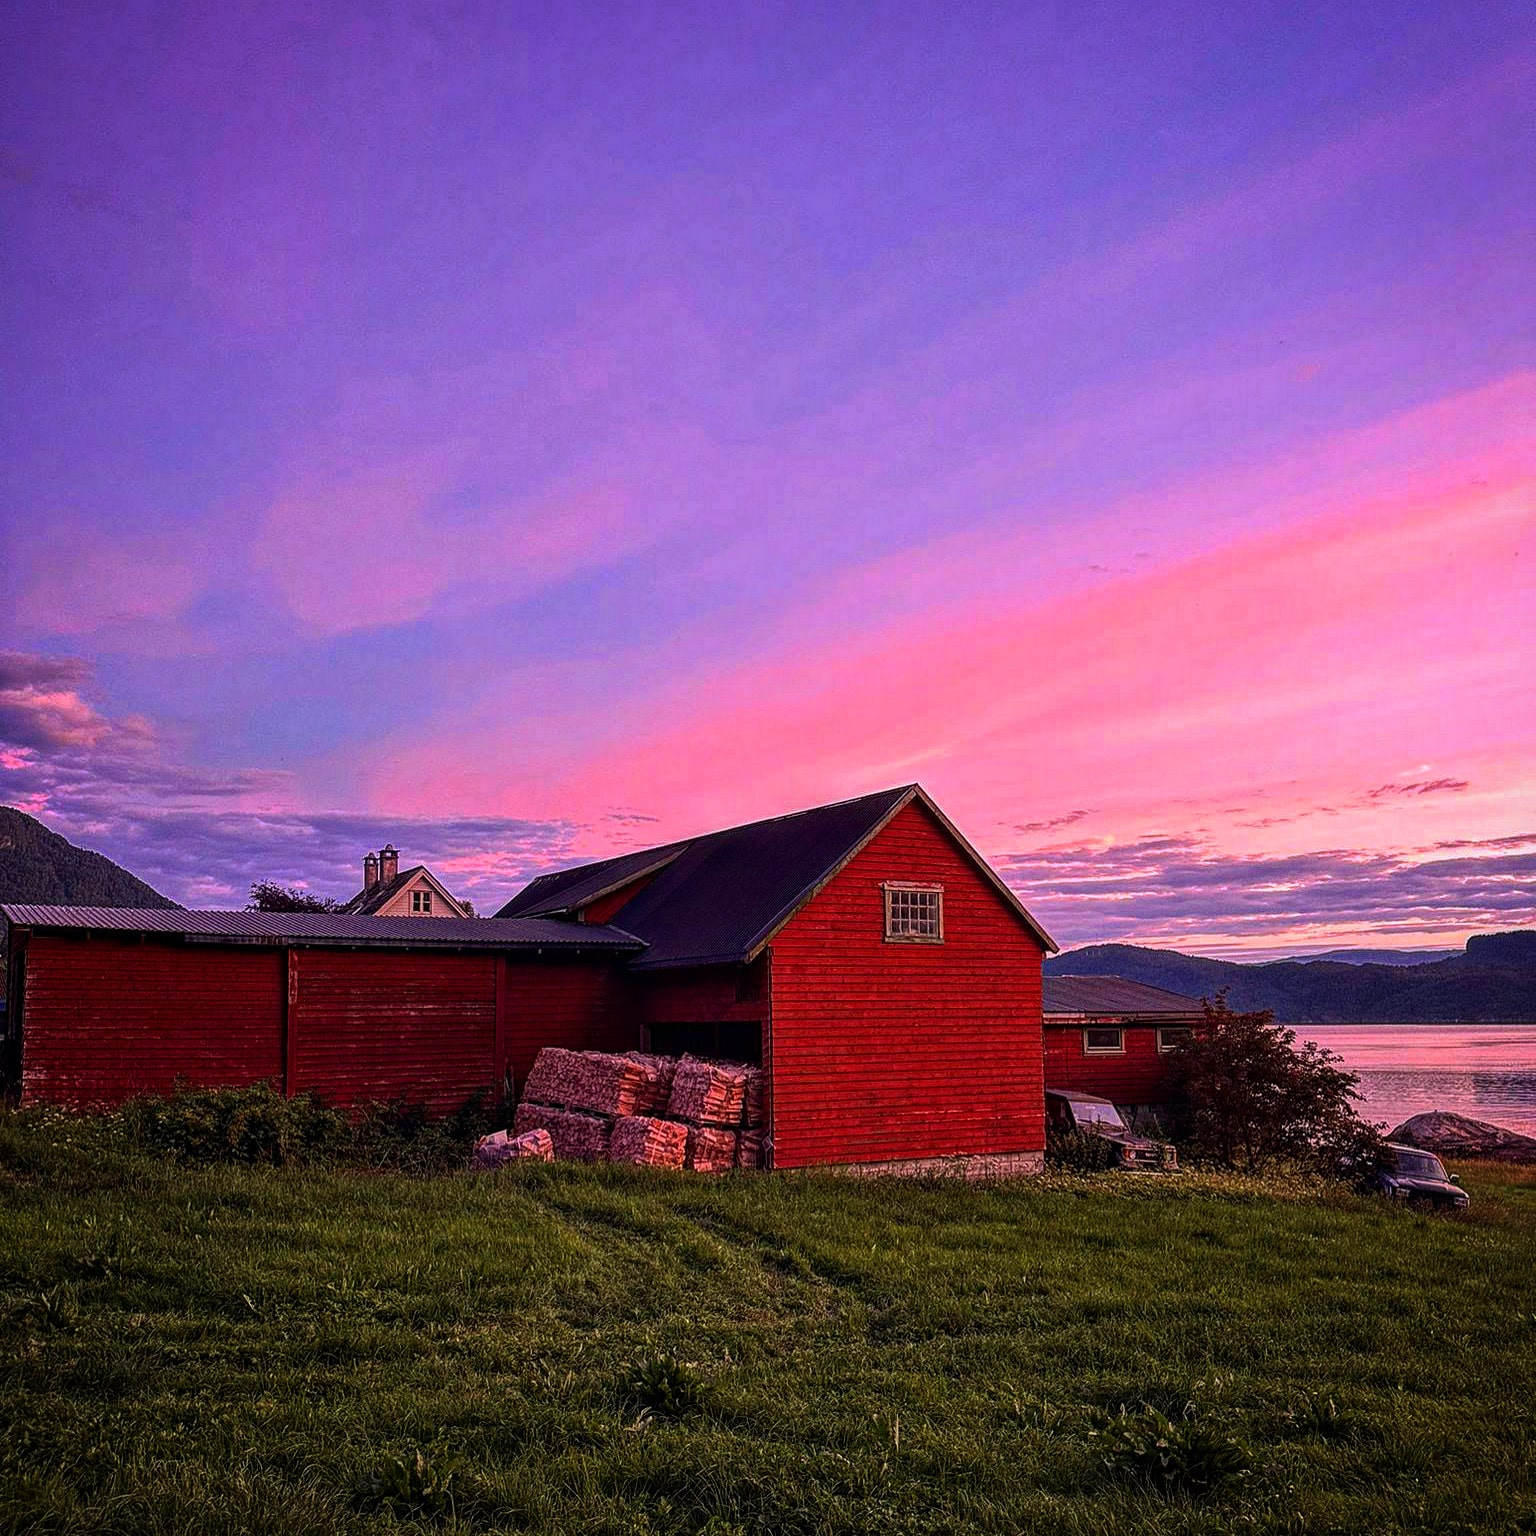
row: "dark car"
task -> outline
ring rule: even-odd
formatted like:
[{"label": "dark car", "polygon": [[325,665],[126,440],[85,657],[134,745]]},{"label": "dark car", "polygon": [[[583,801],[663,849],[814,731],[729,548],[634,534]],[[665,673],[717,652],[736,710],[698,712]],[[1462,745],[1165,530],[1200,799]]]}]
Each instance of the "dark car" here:
[{"label": "dark car", "polygon": [[1077,1132],[1102,1138],[1115,1146],[1117,1166],[1127,1169],[1145,1171],[1176,1170],[1177,1160],[1175,1148],[1133,1133],[1125,1124],[1117,1108],[1111,1101],[1078,1091],[1046,1089],[1045,1096],[1048,1129],[1058,1132]]},{"label": "dark car", "polygon": [[1376,1187],[1382,1194],[1414,1204],[1445,1210],[1462,1210],[1467,1208],[1470,1198],[1453,1176],[1449,1175],[1439,1157],[1433,1153],[1404,1144],[1388,1143],[1388,1162],[1376,1175]]}]

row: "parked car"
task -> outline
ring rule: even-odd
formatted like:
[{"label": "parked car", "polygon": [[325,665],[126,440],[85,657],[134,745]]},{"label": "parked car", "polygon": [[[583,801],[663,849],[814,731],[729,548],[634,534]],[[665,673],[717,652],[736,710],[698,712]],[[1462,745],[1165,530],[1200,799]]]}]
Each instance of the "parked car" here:
[{"label": "parked car", "polygon": [[1470,1198],[1455,1176],[1448,1174],[1440,1158],[1434,1153],[1402,1143],[1387,1143],[1388,1163],[1376,1176],[1376,1189],[1389,1197],[1442,1210],[1462,1210],[1467,1208]]},{"label": "parked car", "polygon": [[1077,1132],[1102,1138],[1115,1146],[1117,1167],[1142,1171],[1177,1170],[1177,1155],[1173,1147],[1133,1133],[1125,1124],[1116,1106],[1109,1100],[1073,1090],[1047,1090],[1045,1094],[1048,1129],[1058,1132]]}]

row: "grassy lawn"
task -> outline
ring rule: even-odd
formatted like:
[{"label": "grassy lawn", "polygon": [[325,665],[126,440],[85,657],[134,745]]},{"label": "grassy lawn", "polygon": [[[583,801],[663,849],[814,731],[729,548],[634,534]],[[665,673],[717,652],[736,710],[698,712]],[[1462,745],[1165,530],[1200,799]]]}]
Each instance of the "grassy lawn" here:
[{"label": "grassy lawn", "polygon": [[[1439,1220],[1351,1198],[1200,1176],[1040,1180],[986,1188],[782,1176],[721,1179],[559,1166],[438,1179],[234,1168],[182,1170],[11,1118],[0,1122],[0,1530],[37,1532],[301,1532],[433,1530],[674,1533],[1077,1532],[1493,1533],[1536,1530],[1536,1181],[1515,1169],[1463,1168],[1475,1204],[1469,1217]],[[1105,1467],[1095,1412],[1146,1403],[1177,1413],[1193,1401],[1201,1420],[1252,1448],[1248,1475],[1205,1494],[1157,1492]],[[643,1412],[628,1379],[637,1363],[682,1360],[680,1416]]]}]

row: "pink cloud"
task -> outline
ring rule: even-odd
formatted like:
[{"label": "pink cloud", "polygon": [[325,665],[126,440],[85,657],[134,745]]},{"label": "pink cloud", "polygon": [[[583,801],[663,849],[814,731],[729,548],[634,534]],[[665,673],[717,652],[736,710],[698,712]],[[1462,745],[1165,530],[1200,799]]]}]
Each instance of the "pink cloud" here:
[{"label": "pink cloud", "polygon": [[[738,666],[682,658],[675,687],[638,692],[596,721],[572,714],[550,693],[538,733],[477,730],[424,746],[434,802],[545,815],[577,815],[595,805],[628,803],[662,815],[657,837],[920,776],[973,821],[996,827],[1068,814],[1091,796],[1107,829],[1183,796],[1210,817],[1214,802],[1294,782],[1266,805],[1272,827],[1306,801],[1355,800],[1382,783],[1478,778],[1478,794],[1416,797],[1415,824],[1504,816],[1536,731],[1522,659],[1534,639],[1528,551],[1536,465],[1517,428],[1536,401],[1536,377],[1517,377],[1270,465],[1267,523],[1209,550],[1059,590],[1050,575],[1067,561],[1065,545],[1037,561],[1028,529],[990,527],[848,579],[784,623],[766,654]],[[1265,497],[1266,475],[1246,468],[1103,512],[1091,535],[1124,547],[1127,527],[1209,503],[1236,511]],[[385,766],[370,790],[378,804],[419,804],[421,780]],[[1357,803],[1372,843],[1390,835],[1391,816]]]},{"label": "pink cloud", "polygon": [[102,530],[87,518],[64,511],[39,518],[28,536],[24,567],[11,575],[18,585],[13,616],[19,630],[33,635],[80,636],[111,627],[167,620],[196,596],[207,580],[209,539],[204,530],[163,535],[125,531],[103,536]]}]

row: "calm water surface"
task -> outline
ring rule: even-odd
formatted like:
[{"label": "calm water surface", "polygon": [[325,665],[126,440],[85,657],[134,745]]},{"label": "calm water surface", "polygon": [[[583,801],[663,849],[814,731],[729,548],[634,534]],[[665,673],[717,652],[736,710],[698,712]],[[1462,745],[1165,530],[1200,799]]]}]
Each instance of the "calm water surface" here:
[{"label": "calm water surface", "polygon": [[1451,1111],[1536,1136],[1536,1023],[1497,1025],[1295,1025],[1298,1041],[1314,1041],[1340,1056],[1346,1069],[1359,1074],[1364,1116],[1394,1126],[1411,1115],[1431,1110]]}]

